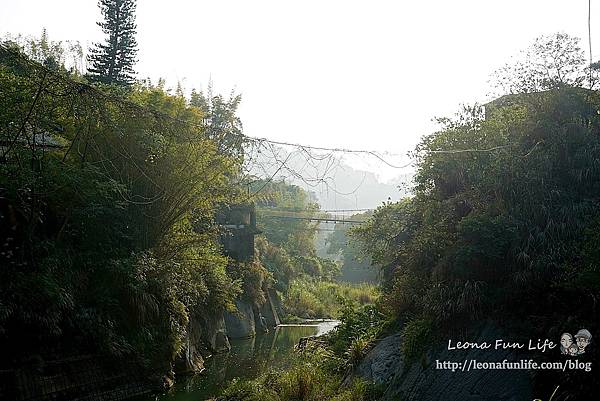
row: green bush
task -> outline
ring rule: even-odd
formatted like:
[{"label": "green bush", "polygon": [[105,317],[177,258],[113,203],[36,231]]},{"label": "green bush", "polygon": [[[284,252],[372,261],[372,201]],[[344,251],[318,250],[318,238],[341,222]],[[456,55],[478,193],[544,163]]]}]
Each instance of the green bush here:
[{"label": "green bush", "polygon": [[329,340],[335,353],[346,358],[347,364],[354,365],[366,351],[371,342],[381,335],[385,329],[388,322],[385,316],[381,313],[376,305],[370,304],[359,306],[355,303],[347,301],[343,304],[339,318],[341,322],[329,336]]},{"label": "green bush", "polygon": [[402,331],[402,343],[401,350],[406,361],[413,361],[423,355],[426,350],[431,347],[434,338],[433,333],[434,328],[432,320],[422,319],[413,319],[406,324]]}]

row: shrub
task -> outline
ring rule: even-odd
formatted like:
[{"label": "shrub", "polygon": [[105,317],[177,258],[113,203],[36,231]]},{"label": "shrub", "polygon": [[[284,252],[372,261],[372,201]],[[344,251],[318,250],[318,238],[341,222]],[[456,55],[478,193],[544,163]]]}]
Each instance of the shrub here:
[{"label": "shrub", "polygon": [[355,367],[362,359],[366,354],[373,340],[373,336],[368,334],[364,334],[359,336],[352,339],[348,348],[345,355],[347,359],[347,362],[350,367]]},{"label": "shrub", "polygon": [[353,361],[351,365],[360,358],[359,354],[363,354],[370,342],[381,334],[387,323],[385,316],[380,312],[376,306],[371,304],[362,306],[358,306],[354,303],[350,302],[345,302],[340,315],[341,322],[330,336],[330,340],[333,349],[337,355],[343,355]]},{"label": "shrub", "polygon": [[402,332],[402,343],[401,350],[404,356],[407,361],[412,361],[421,356],[426,349],[430,346],[433,339],[433,321],[426,319],[413,319],[406,324]]},{"label": "shrub", "polygon": [[322,349],[306,350],[301,356],[297,355],[293,360],[290,368],[282,371],[272,370],[263,374],[256,379],[247,381],[234,381],[217,400],[222,401],[256,401],[260,400],[273,401],[368,401],[375,400],[377,395],[381,393],[379,389],[360,379],[354,381],[347,387],[341,387],[341,381],[342,377],[338,370],[332,369],[331,361],[336,359],[331,353]]}]

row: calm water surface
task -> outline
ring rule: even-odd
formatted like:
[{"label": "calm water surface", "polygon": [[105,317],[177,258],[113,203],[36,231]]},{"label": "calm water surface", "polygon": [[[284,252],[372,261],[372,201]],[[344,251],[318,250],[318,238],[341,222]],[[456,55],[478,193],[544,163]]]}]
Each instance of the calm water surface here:
[{"label": "calm water surface", "polygon": [[137,401],[201,401],[219,395],[223,389],[233,378],[253,378],[272,367],[281,367],[285,366],[289,356],[301,337],[325,334],[333,329],[339,323],[336,321],[314,321],[299,325],[289,325],[283,324],[267,333],[248,339],[231,340],[231,352],[215,355],[205,360],[206,370],[201,374],[190,377],[177,378],[177,382],[167,394],[147,396]]}]

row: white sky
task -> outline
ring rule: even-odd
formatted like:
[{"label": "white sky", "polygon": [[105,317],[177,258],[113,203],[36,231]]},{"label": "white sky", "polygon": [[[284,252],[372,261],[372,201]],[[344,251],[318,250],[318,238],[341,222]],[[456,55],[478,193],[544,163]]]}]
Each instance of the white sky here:
[{"label": "white sky", "polygon": [[[234,88],[244,96],[240,112],[247,135],[314,145],[386,151],[404,154],[416,144],[420,136],[433,131],[432,117],[454,114],[460,104],[487,101],[489,74],[540,35],[562,31],[582,38],[582,46],[587,49],[587,0],[519,0],[485,1],[481,0],[397,1],[305,0],[301,1],[221,0],[203,1],[165,0],[139,0],[137,15],[139,54],[138,77],[165,77],[172,86],[180,79],[188,89],[205,87],[210,76],[217,91],[226,92]],[[53,40],[78,40],[85,44],[102,39],[100,29],[95,23],[100,17],[96,0],[0,0],[0,33],[39,35],[44,26]],[[592,3],[592,34],[595,52],[600,57],[600,6]],[[399,171],[386,171],[381,164],[371,161],[369,168],[388,178]]]}]

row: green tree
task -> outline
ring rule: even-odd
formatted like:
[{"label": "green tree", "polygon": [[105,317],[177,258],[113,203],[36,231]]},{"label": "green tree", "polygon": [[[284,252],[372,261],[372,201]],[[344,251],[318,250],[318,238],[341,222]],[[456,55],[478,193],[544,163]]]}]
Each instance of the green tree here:
[{"label": "green tree", "polygon": [[[356,283],[365,282],[375,282],[377,279],[377,269],[370,264],[370,257],[362,257],[360,254],[360,248],[355,238],[351,236],[352,228],[348,224],[338,223],[334,226],[334,231],[328,236],[326,241],[327,247],[327,254],[332,255],[340,256],[342,260],[341,275],[340,280]],[[349,217],[353,220],[365,220],[372,214],[368,212],[366,213],[356,214]]]},{"label": "green tree", "polygon": [[219,150],[230,155],[242,155],[244,142],[242,122],[236,113],[241,101],[241,95],[231,92],[228,99],[219,94],[213,95],[212,84],[210,81],[206,95],[201,91],[191,90],[190,105],[199,109],[204,113],[204,123],[207,135],[218,143]]},{"label": "green tree", "polygon": [[441,130],[423,138],[414,154],[418,167],[415,177],[414,197],[379,208],[368,222],[353,230],[373,262],[384,269],[386,282],[383,306],[396,316],[414,316],[432,321],[437,328],[480,320],[482,316],[520,320],[529,315],[542,316],[530,330],[549,330],[562,315],[579,320],[582,326],[597,327],[597,320],[593,320],[595,304],[592,300],[598,297],[598,260],[590,250],[597,247],[597,232],[600,213],[597,200],[600,189],[600,171],[597,167],[600,156],[599,127],[599,93],[585,88],[585,81],[579,74],[582,61],[576,42],[563,35],[557,35],[548,40],[538,40],[533,48],[538,49],[524,65],[540,65],[523,76],[513,75],[514,82],[535,85],[518,87],[519,93],[505,95],[487,105],[483,114],[478,108],[466,109],[455,119],[440,120],[443,124]]},{"label": "green tree", "polygon": [[82,75],[84,71],[84,60],[83,49],[81,45],[78,41],[57,41],[51,40],[45,27],[39,37],[16,35],[5,35],[0,41],[6,46],[12,47],[26,55],[31,59],[42,64],[51,70],[66,72],[77,75]]},{"label": "green tree", "polygon": [[132,85],[135,73],[133,67],[136,61],[137,47],[135,36],[136,32],[135,15],[136,0],[100,0],[99,5],[104,21],[98,23],[107,37],[105,43],[96,43],[91,50],[88,60],[91,64],[89,71],[92,80],[108,84],[115,84],[125,86]]},{"label": "green tree", "polygon": [[493,84],[505,93],[532,93],[565,86],[581,86],[592,87],[598,80],[597,71],[590,68],[586,63],[585,54],[579,43],[580,39],[564,33],[556,33],[552,35],[538,37],[531,46],[521,52],[520,57],[496,71],[493,76]]},{"label": "green tree", "polygon": [[[511,95],[492,108],[487,109],[485,118],[466,116],[445,126],[442,130],[424,138],[417,149],[418,170],[415,179],[414,197],[379,208],[369,222],[354,230],[367,252],[387,272],[381,307],[396,317],[410,319],[404,330],[405,356],[415,356],[415,348],[429,332],[445,333],[457,327],[475,327],[484,317],[515,328],[515,335],[532,336],[549,332],[558,333],[571,321],[592,331],[599,328],[596,300],[600,295],[600,267],[597,255],[600,212],[598,197],[600,186],[599,93],[594,91],[566,86],[542,92]],[[590,388],[598,388],[598,380],[580,381],[578,376],[567,374],[573,399],[584,398]]]},{"label": "green tree", "polygon": [[[202,129],[203,112],[179,97],[170,95],[159,87],[134,85],[128,93],[128,98],[108,97],[58,72],[53,72],[30,60],[12,47],[0,46],[0,94],[0,142],[14,145],[2,149],[0,168],[0,221],[11,221],[0,225],[0,353],[8,356],[0,361],[1,368],[30,354],[47,355],[47,349],[60,354],[105,353],[141,362],[147,367],[164,371],[181,348],[190,316],[211,316],[230,306],[242,290],[256,298],[266,275],[258,269],[244,271],[243,282],[233,279],[226,271],[227,259],[222,255],[213,221],[217,206],[236,197],[230,178],[239,174],[241,159],[224,155]],[[28,145],[44,139],[35,132],[44,132],[48,147]],[[27,130],[14,123],[27,120]],[[23,346],[35,341],[36,347]],[[37,99],[33,104],[22,99]]]},{"label": "green tree", "polygon": [[279,181],[256,180],[250,185],[250,192],[256,193],[257,217],[259,228],[270,242],[285,249],[292,256],[316,256],[315,239],[317,225],[309,220],[295,219],[286,219],[285,216],[315,217],[318,213],[319,205],[311,201],[307,192],[298,186]]}]

